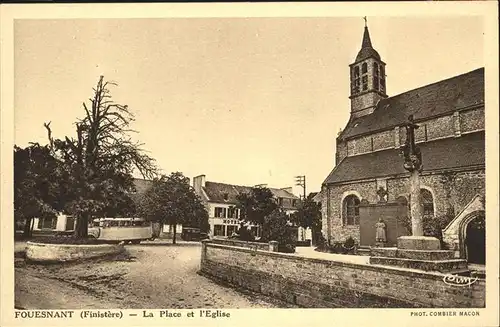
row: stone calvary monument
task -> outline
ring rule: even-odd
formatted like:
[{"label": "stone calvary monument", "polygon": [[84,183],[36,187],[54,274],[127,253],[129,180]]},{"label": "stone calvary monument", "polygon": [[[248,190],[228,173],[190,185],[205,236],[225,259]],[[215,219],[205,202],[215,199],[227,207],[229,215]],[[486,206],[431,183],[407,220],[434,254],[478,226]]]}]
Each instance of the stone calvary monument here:
[{"label": "stone calvary monument", "polygon": [[[446,273],[463,273],[468,271],[467,266],[467,261],[463,259],[455,259],[454,255],[454,251],[441,249],[441,243],[436,237],[424,236],[422,216],[422,208],[420,198],[420,173],[423,168],[422,156],[419,148],[415,143],[415,130],[420,127],[414,123],[413,115],[409,116],[408,123],[402,126],[406,129],[406,141],[403,148],[404,160],[403,166],[410,174],[409,182],[410,196],[410,211],[412,235],[397,237],[397,248],[372,247],[371,252],[370,263],[417,269],[428,271],[436,271]],[[385,237],[385,228],[382,234],[383,225],[379,222],[377,225],[377,238],[383,234]],[[379,242],[383,241],[378,239]]]}]

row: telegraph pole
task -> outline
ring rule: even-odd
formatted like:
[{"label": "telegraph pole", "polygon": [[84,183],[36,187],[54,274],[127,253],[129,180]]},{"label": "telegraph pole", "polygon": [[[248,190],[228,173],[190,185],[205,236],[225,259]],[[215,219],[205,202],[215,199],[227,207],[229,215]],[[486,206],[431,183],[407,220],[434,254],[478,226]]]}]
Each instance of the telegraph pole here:
[{"label": "telegraph pole", "polygon": [[300,175],[302,176],[295,176],[296,184],[297,186],[301,186],[303,189],[303,199],[305,202],[306,196],[306,179],[305,175]]}]

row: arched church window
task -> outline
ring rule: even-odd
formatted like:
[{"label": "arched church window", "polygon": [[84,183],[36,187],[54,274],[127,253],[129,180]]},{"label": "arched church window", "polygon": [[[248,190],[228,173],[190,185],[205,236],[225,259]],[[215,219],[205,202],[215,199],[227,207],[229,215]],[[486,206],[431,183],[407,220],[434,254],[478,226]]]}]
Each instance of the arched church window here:
[{"label": "arched church window", "polygon": [[365,74],[362,78],[362,88],[364,91],[368,89],[368,76],[366,75]]},{"label": "arched church window", "polygon": [[379,68],[380,82],[380,90],[383,91],[385,90],[385,75],[384,66],[382,65],[381,64]]},{"label": "arched church window", "polygon": [[352,88],[352,94],[356,94],[359,93],[360,89],[360,73],[359,66],[355,66],[353,71]]},{"label": "arched church window", "polygon": [[379,67],[378,63],[374,62],[373,65],[373,71],[374,75],[378,77],[379,73]]},{"label": "arched church window", "polygon": [[359,224],[359,209],[360,201],[358,197],[354,195],[349,195],[344,199],[343,204],[343,221],[344,225],[355,225]]},{"label": "arched church window", "polygon": [[421,194],[421,201],[423,209],[422,215],[426,216],[434,216],[434,209],[433,198],[432,194],[429,190],[425,189],[421,189],[420,196]]},{"label": "arched church window", "polygon": [[362,66],[362,74],[368,73],[367,72],[367,63],[363,63]]},{"label": "arched church window", "polygon": [[379,88],[379,77],[375,75],[374,77],[373,75],[373,86],[375,90],[378,90]]}]

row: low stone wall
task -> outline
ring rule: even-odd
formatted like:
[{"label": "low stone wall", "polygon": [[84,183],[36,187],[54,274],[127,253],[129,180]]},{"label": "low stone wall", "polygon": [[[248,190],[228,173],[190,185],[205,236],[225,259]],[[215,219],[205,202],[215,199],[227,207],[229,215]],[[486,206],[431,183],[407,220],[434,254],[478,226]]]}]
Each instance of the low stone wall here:
[{"label": "low stone wall", "polygon": [[230,239],[219,239],[215,238],[215,239],[210,240],[211,243],[231,246],[247,248],[260,250],[265,251],[269,251],[270,249],[270,243],[254,242],[244,241],[240,240]]},{"label": "low stone wall", "polygon": [[31,242],[27,242],[26,251],[26,259],[30,261],[45,263],[58,262],[63,262],[87,259],[101,257],[109,255],[121,253],[124,249],[123,245],[119,244],[108,244],[86,245],[56,244],[47,244]]},{"label": "low stone wall", "polygon": [[398,308],[446,307],[451,308],[477,308],[485,306],[485,281],[481,279],[469,286],[455,286],[445,283],[443,279],[446,275],[438,273],[423,272],[402,268],[340,262],[321,259],[300,257],[295,254],[288,254],[256,250],[246,248],[216,244],[210,241],[203,241],[202,246],[201,267],[200,272],[204,275],[218,281],[264,294],[304,307],[329,308],[341,307]]}]

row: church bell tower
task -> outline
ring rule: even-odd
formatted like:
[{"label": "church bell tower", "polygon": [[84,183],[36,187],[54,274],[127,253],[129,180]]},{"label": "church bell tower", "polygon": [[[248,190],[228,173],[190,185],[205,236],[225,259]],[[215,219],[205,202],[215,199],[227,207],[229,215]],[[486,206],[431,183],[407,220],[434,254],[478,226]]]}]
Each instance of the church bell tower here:
[{"label": "church bell tower", "polygon": [[362,45],[360,50],[357,55],[354,63],[350,65],[351,105],[351,117],[355,118],[371,114],[375,109],[378,102],[382,99],[387,97],[386,91],[385,68],[385,64],[381,59],[379,54],[372,46],[370,36],[365,17],[365,24]]}]

